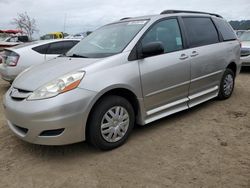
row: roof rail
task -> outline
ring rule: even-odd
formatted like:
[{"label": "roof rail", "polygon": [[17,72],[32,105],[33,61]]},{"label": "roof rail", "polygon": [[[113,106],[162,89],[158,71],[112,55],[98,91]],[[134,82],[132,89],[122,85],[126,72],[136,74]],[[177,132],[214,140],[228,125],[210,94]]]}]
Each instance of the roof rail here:
[{"label": "roof rail", "polygon": [[120,21],[132,18],[133,17],[123,17],[125,18],[121,18]]},{"label": "roof rail", "polygon": [[221,18],[223,18],[221,15],[212,13],[205,12],[195,11],[180,10],[165,10],[160,13],[161,14],[167,14],[182,13],[191,13],[202,14],[206,14],[214,16]]}]

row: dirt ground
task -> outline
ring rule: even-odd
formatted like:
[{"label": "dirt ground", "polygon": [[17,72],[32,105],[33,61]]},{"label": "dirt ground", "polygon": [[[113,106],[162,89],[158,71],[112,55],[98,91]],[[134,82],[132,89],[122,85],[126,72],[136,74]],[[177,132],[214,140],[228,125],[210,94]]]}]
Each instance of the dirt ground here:
[{"label": "dirt ground", "polygon": [[37,187],[45,188],[50,187],[127,187],[159,187],[194,188],[198,187],[227,188],[250,187],[250,69],[244,71],[238,76],[234,93],[230,99],[223,101],[212,100],[192,109],[179,113],[143,127],[136,127],[126,144],[119,148],[108,152],[99,151],[89,146],[85,142],[66,146],[42,146],[26,143],[15,137],[7,127],[3,113],[2,98],[9,86],[6,82],[0,80],[0,180],[0,187],[16,187],[20,188]]}]

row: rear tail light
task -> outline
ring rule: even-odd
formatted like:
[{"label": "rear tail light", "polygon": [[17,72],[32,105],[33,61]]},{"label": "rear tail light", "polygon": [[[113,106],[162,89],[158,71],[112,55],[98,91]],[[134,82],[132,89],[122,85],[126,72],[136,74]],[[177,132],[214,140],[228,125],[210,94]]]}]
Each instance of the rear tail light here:
[{"label": "rear tail light", "polygon": [[16,66],[18,62],[20,56],[16,52],[7,50],[5,50],[4,53],[3,58],[4,64],[6,64],[8,66]]},{"label": "rear tail light", "polygon": [[8,56],[6,59],[6,64],[9,66],[16,66],[19,59],[19,55],[14,55],[16,56]]},{"label": "rear tail light", "polygon": [[240,48],[242,48],[242,44],[240,40],[238,38],[239,45],[240,43]]},{"label": "rear tail light", "polygon": [[3,57],[4,53],[2,52],[0,52],[0,64],[4,63],[3,62]]}]

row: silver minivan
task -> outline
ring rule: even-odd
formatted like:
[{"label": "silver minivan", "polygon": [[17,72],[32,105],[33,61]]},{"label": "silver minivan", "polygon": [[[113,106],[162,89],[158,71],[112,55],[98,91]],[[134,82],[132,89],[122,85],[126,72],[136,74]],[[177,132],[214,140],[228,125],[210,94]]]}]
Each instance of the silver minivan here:
[{"label": "silver minivan", "polygon": [[60,145],[78,142],[86,140],[98,148],[105,150],[112,149],[121,145],[126,141],[133,128],[134,124],[144,125],[169,115],[192,107],[213,98],[226,99],[230,97],[234,89],[235,77],[240,72],[240,43],[230,25],[219,15],[210,13],[186,11],[166,10],[159,15],[130,18],[125,18],[102,27],[85,38],[64,55],[46,63],[32,67],[21,73],[15,80],[5,95],[3,103],[8,125],[15,135],[24,140],[32,143],[47,145]]}]

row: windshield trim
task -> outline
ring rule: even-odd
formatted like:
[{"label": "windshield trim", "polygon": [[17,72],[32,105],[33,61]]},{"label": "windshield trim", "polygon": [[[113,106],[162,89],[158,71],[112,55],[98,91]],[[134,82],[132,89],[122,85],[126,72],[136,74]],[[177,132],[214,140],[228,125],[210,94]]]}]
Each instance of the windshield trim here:
[{"label": "windshield trim", "polygon": [[150,18],[145,18],[137,19],[133,19],[129,18],[131,19],[120,20],[120,21],[110,23],[103,26],[99,28],[97,29],[99,29],[106,26],[113,25],[121,23],[131,22],[142,21],[146,21],[146,22],[143,27],[145,27],[145,26],[150,20]]},{"label": "windshield trim", "polygon": [[120,53],[122,53],[127,47],[134,39],[146,25],[149,23],[150,19],[136,19],[132,20],[123,20],[120,22],[116,22],[119,23],[129,22],[140,21],[146,21],[146,22],[140,30],[138,30],[138,31],[134,36],[128,43],[121,51]]}]

